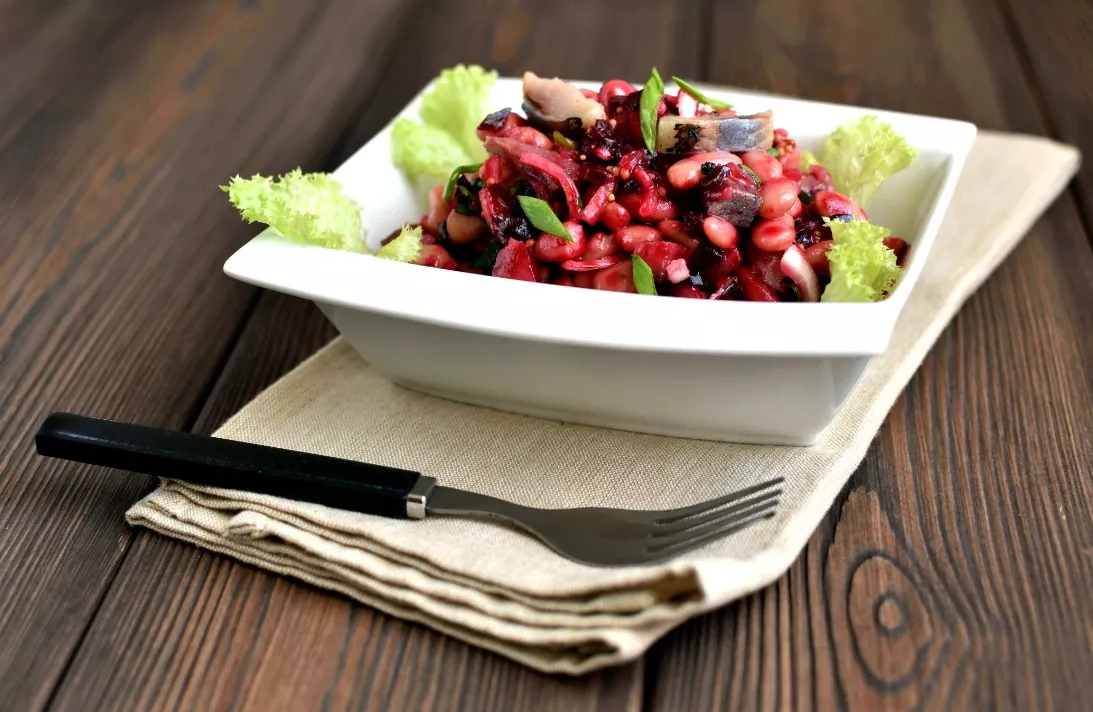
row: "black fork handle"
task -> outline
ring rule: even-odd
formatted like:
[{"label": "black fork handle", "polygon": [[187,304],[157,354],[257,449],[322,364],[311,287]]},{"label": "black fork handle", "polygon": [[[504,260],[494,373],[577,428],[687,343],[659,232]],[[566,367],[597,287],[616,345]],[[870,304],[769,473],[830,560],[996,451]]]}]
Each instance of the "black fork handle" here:
[{"label": "black fork handle", "polygon": [[148,474],[195,484],[272,495],[391,518],[424,517],[424,499],[435,480],[412,471],[171,430],[65,413],[50,414],[40,426],[34,438],[39,455]]}]

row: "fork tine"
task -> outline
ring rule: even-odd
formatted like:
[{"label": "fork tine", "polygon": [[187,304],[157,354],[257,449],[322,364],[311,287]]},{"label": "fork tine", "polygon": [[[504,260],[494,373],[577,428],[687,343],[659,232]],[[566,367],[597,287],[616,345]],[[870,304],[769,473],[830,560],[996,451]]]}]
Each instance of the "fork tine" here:
[{"label": "fork tine", "polygon": [[720,521],[758,504],[762,504],[770,500],[777,500],[782,494],[781,488],[771,491],[767,491],[744,500],[734,503],[730,506],[717,509],[701,515],[674,521],[668,524],[662,524],[654,525],[654,529],[650,536],[654,538],[664,538],[683,531],[697,528],[703,525]]},{"label": "fork tine", "polygon": [[685,530],[668,539],[657,542],[648,546],[647,551],[659,553],[666,552],[674,549],[689,548],[703,542],[732,533],[757,520],[768,516],[772,516],[779,502],[774,498],[760,503],[710,524]]},{"label": "fork tine", "polygon": [[661,525],[678,521],[682,519],[700,514],[738,500],[780,484],[784,482],[784,477],[778,477],[768,481],[744,488],[715,499],[689,506],[663,512],[654,522],[654,524]]},{"label": "fork tine", "polygon": [[669,546],[647,550],[651,558],[660,559],[678,554],[714,540],[725,537],[742,530],[762,521],[773,517],[776,513],[771,509],[737,521],[732,525],[709,533],[703,536],[678,542]]}]

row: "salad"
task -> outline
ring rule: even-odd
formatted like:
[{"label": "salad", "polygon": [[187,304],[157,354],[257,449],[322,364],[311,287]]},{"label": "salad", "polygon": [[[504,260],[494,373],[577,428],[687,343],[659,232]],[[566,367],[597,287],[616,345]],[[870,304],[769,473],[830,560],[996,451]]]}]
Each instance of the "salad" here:
[{"label": "salad", "polygon": [[[818,157],[800,148],[769,111],[744,115],[675,76],[675,89],[668,92],[656,68],[641,89],[619,78],[607,81],[595,92],[558,79],[524,74],[522,114],[510,107],[489,111],[488,96],[497,74],[461,65],[444,71],[421,102],[420,119],[400,118],[392,128],[392,160],[404,175],[429,194],[429,212],[386,237],[375,256],[430,267],[557,285],[675,297],[776,302],[865,302],[882,300],[896,285],[909,249],[907,242],[870,222],[866,211],[881,183],[916,160],[916,151],[890,127],[871,115],[839,127],[824,140]],[[288,238],[336,249],[367,252],[359,206],[329,174],[295,171],[276,179],[235,177],[224,189],[246,220],[265,223]]]}]

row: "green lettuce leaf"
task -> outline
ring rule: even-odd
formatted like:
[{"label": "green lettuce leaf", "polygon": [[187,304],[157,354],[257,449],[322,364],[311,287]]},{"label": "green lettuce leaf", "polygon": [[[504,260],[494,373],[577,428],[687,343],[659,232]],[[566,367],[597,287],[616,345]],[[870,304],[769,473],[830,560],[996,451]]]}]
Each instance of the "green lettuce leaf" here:
[{"label": "green lettuce leaf", "polygon": [[448,133],[440,129],[405,118],[399,118],[392,128],[392,159],[395,165],[412,181],[426,180],[431,183],[438,183],[447,179],[455,166],[467,164],[467,155],[458,142]]},{"label": "green lettuce leaf", "polygon": [[800,171],[807,173],[812,166],[820,163],[817,157],[810,151],[802,149],[801,151],[800,166]]},{"label": "green lettuce leaf", "polygon": [[431,90],[422,98],[421,121],[405,118],[396,121],[392,135],[392,161],[412,181],[444,182],[456,166],[484,161],[487,154],[476,134],[476,128],[488,112],[488,96],[497,77],[496,72],[487,72],[478,65],[466,66],[461,64],[442,71]]},{"label": "green lettuce leaf", "polygon": [[835,243],[827,253],[830,266],[831,281],[821,296],[822,302],[864,302],[877,301],[893,288],[901,273],[893,251],[884,246],[883,239],[891,234],[891,230],[862,221],[843,222],[824,219],[826,224],[831,230]]},{"label": "green lettuce leaf", "polygon": [[880,185],[889,177],[911,165],[918,153],[888,124],[880,121],[876,116],[868,115],[855,122],[848,122],[831,133],[823,142],[820,162],[831,173],[836,189],[856,202],[862,209],[867,209]]},{"label": "green lettuce leaf", "polygon": [[361,219],[361,205],[344,193],[341,184],[328,173],[304,173],[299,168],[275,179],[258,175],[246,180],[237,175],[230,180],[229,185],[221,187],[246,221],[264,223],[286,238],[329,248],[364,253],[369,252],[364,241],[365,232]]},{"label": "green lettuce leaf", "polygon": [[412,263],[417,261],[422,249],[422,230],[420,226],[412,227],[404,225],[399,235],[378,250],[377,257],[401,262]]}]

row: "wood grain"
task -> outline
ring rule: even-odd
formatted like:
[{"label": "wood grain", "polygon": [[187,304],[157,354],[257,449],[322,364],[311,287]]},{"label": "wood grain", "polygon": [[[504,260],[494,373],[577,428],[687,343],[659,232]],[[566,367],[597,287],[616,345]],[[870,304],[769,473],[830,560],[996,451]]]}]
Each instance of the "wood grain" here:
[{"label": "wood grain", "polygon": [[[671,710],[770,709],[1078,709],[1093,668],[1093,600],[1083,593],[1093,589],[1093,487],[1081,473],[1093,472],[1093,451],[1085,434],[1093,424],[1093,317],[1093,260],[1072,200],[1062,199],[947,329],[892,413],[848,491],[787,575],[772,587],[716,614],[694,621],[670,636],[647,658],[650,708]],[[718,6],[715,35],[730,25],[747,24],[761,40],[714,50],[710,79],[816,98],[970,119],[984,127],[1044,131],[1014,50],[997,39],[1005,36],[1003,19],[992,3],[969,0],[921,3],[845,0],[835,3],[756,4],[741,17],[741,4]],[[851,42],[819,42],[816,35],[856,38]]]},{"label": "wood grain", "polygon": [[1093,79],[1093,4],[1080,0],[1045,0],[1036,3],[1003,0],[1002,7],[1010,22],[1010,30],[1017,40],[1018,50],[1038,90],[1039,105],[1051,131],[1058,138],[1079,147],[1086,158],[1080,170],[1075,192],[1084,206],[1086,229],[1090,228],[1093,211],[1093,165],[1088,157],[1093,154]]},{"label": "wood grain", "polygon": [[88,50],[69,73],[48,71],[37,75],[44,81],[60,76],[53,90],[24,90],[32,113],[0,148],[0,228],[5,258],[0,261],[0,484],[0,685],[4,708],[41,709],[64,670],[131,537],[121,513],[151,482],[37,458],[30,435],[47,411],[62,409],[175,427],[189,425],[257,293],[220,275],[222,262],[250,233],[226,207],[216,185],[236,171],[267,171],[315,164],[329,149],[358,103],[380,76],[375,61],[384,46],[383,26],[404,10],[399,2],[164,3],[102,40],[100,52]]},{"label": "wood grain", "polygon": [[[574,710],[637,709],[641,703],[643,669],[639,663],[579,679],[551,678],[413,624],[404,623],[349,601],[156,536],[143,534],[120,568],[54,702],[57,709],[82,709],[84,705],[123,709],[269,709],[291,704],[300,709]],[[652,61],[686,72],[697,71],[699,55],[691,38],[699,32],[697,5],[615,1],[589,5],[571,1],[553,7],[504,0],[478,4],[435,2],[419,15],[414,28],[415,42],[396,56],[388,76],[354,131],[348,134],[336,153],[346,157],[392,116],[440,68],[460,62],[478,62],[512,75],[533,67],[539,73],[572,76],[616,75],[642,79]],[[317,312],[302,321],[294,303],[264,295],[202,414],[199,425],[206,429],[242,406],[265,380],[251,377],[257,363],[271,377],[314,349],[316,344],[286,342],[283,335],[320,324]],[[652,54],[641,58],[629,50],[635,35],[646,38]],[[623,31],[604,35],[599,28],[621,17]],[[134,616],[133,601],[147,602]],[[565,19],[579,15],[585,20],[577,25]]]},{"label": "wood grain", "polygon": [[214,186],[227,175],[344,160],[440,68],[460,61],[581,78],[616,75],[640,81],[654,62],[667,72],[810,97],[971,119],[983,127],[1058,133],[1081,143],[1090,84],[1082,73],[1086,7],[1077,2],[1008,0],[885,0],[680,2],[427,2],[420,12],[395,0],[162,3],[14,1],[0,7],[0,247],[0,515],[0,709],[318,709],[565,710],[620,709],[1083,709],[1093,669],[1093,486],[1086,475],[1093,470],[1093,259],[1073,200],[1061,200],[948,328],[899,403],[845,493],[786,577],[757,595],[679,628],[640,663],[575,680],[552,678],[341,598],[145,532],[132,536],[120,516],[147,480],[38,460],[28,437],[42,414],[61,408],[207,432],[331,337],[331,329],[308,302],[253,291],[219,276],[222,260],[253,231],[238,224]]}]

